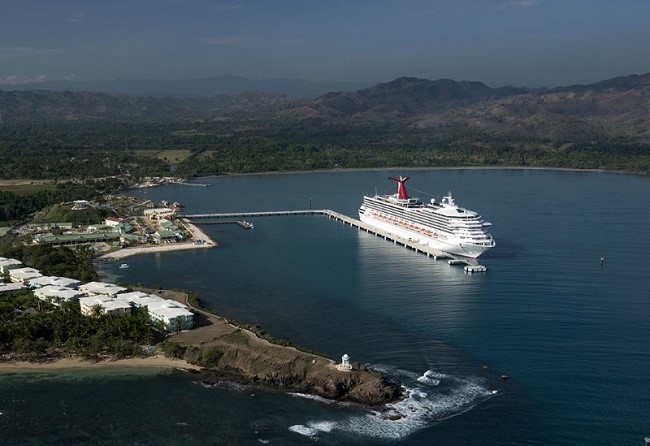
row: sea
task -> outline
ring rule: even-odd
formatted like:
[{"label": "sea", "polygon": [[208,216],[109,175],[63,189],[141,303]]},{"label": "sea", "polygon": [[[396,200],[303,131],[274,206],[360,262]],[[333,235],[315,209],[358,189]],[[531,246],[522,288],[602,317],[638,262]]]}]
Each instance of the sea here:
[{"label": "sea", "polygon": [[143,199],[184,203],[186,213],[328,208],[355,217],[363,195],[396,192],[390,176],[409,176],[407,190],[425,201],[451,191],[459,205],[477,211],[491,223],[496,246],[479,259],[488,272],[474,274],[319,215],[249,218],[255,228],[246,230],[234,224],[204,225],[204,229],[219,242],[219,248],[145,255],[129,258],[129,269],[118,269],[121,261],[102,264],[103,280],[195,291],[207,307],[237,320],[260,325],[266,331],[339,361],[344,353],[404,385],[408,397],[382,410],[328,401],[311,396],[231,383],[206,386],[183,370],[71,371],[0,375],[0,445],[312,445],[643,445],[650,426],[650,177],[633,174],[535,169],[401,169],[211,177],[192,180],[211,187],[172,185],[130,192]]}]

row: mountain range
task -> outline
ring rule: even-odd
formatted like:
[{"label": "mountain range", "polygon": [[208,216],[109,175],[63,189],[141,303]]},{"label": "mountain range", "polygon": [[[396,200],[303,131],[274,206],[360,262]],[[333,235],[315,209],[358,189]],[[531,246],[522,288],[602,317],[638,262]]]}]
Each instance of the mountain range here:
[{"label": "mountain range", "polygon": [[174,80],[128,80],[86,81],[67,80],[14,84],[0,84],[0,91],[15,91],[40,90],[81,92],[81,91],[122,95],[185,98],[201,98],[225,95],[235,95],[252,91],[262,91],[269,93],[285,94],[295,98],[314,98],[332,91],[351,91],[369,87],[373,83],[348,82],[328,83],[319,83],[301,79],[266,79],[258,80],[237,76],[224,76],[196,79]]},{"label": "mountain range", "polygon": [[124,121],[162,119],[190,120],[262,115],[266,118],[297,121],[312,120],[354,126],[363,123],[391,123],[414,129],[457,128],[503,137],[532,137],[566,141],[572,138],[623,138],[628,141],[650,143],[650,73],[613,78],[590,84],[544,89],[530,89],[511,87],[491,88],[480,82],[455,81],[447,79],[433,80],[404,77],[358,90],[341,92],[330,92],[313,99],[296,98],[284,93],[257,91],[209,97],[174,97],[116,95],[84,91],[0,91],[0,123],[33,121],[82,121],[111,120]]}]

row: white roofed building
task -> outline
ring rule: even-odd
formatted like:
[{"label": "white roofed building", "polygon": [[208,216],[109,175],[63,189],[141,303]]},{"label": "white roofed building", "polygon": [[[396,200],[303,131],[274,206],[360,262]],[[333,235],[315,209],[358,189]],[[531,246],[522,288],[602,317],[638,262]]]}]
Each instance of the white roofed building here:
[{"label": "white roofed building", "polygon": [[28,284],[33,288],[40,288],[46,286],[51,285],[59,287],[63,287],[73,289],[77,289],[81,283],[79,280],[66,278],[62,277],[52,276],[41,276],[36,278],[30,279]]},{"label": "white roofed building", "polygon": [[33,291],[35,296],[42,300],[48,301],[58,306],[61,302],[65,302],[78,299],[84,295],[80,291],[55,285],[46,285]]},{"label": "white roofed building", "polygon": [[135,291],[137,292],[123,293],[117,297],[123,300],[138,308],[164,304],[166,300],[157,296]]},{"label": "white roofed building", "polygon": [[91,282],[79,286],[79,290],[83,292],[84,294],[89,296],[96,295],[107,295],[113,297],[122,292],[126,291],[126,288],[118,286],[114,284],[101,282]]},{"label": "white roofed building", "polygon": [[33,268],[27,267],[17,268],[9,270],[9,276],[11,281],[15,283],[20,283],[27,284],[30,279],[33,279],[39,277],[43,277],[39,270]]},{"label": "white roofed building", "polygon": [[162,305],[153,305],[148,307],[148,311],[150,318],[156,321],[162,322],[166,330],[170,332],[174,332],[191,329],[194,325],[193,318],[193,313],[177,304],[177,302],[167,300]]},{"label": "white roofed building", "polygon": [[5,292],[16,291],[21,289],[26,288],[26,286],[20,283],[0,283],[0,294]]},{"label": "white roofed building", "polygon": [[153,220],[168,219],[172,218],[175,214],[175,210],[171,208],[155,208],[151,209],[145,209],[143,212],[145,216]]},{"label": "white roofed building", "polygon": [[80,309],[82,314],[89,316],[95,315],[96,309],[97,307],[100,314],[119,315],[126,315],[131,314],[131,305],[120,299],[113,298],[107,295],[92,295],[94,296],[83,297],[79,299]]},{"label": "white roofed building", "polygon": [[8,273],[10,270],[19,268],[23,267],[23,263],[22,262],[15,259],[1,257],[0,260],[0,273]]}]

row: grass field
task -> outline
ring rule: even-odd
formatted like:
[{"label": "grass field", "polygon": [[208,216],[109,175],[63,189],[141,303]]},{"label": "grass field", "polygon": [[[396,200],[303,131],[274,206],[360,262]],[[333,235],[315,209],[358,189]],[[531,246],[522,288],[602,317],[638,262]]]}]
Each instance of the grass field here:
[{"label": "grass field", "polygon": [[191,150],[182,149],[177,150],[140,150],[136,151],[136,155],[147,157],[152,157],[171,163],[178,163],[183,161],[188,158],[191,154]]}]

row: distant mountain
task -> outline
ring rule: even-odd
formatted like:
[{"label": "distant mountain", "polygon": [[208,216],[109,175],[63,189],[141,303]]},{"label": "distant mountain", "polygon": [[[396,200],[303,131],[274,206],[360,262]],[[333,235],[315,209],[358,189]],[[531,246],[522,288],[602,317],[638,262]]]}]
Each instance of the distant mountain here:
[{"label": "distant mountain", "polygon": [[181,119],[201,118],[212,115],[267,112],[285,109],[297,101],[285,95],[259,92],[249,92],[231,96],[217,96],[209,98],[193,98],[147,97],[105,94],[104,93],[32,90],[34,91],[18,91],[0,92],[0,123],[35,121],[92,121],[96,120],[135,121],[148,121],[156,119]]},{"label": "distant mountain", "polygon": [[[533,90],[511,87],[491,88],[480,82],[455,81],[447,79],[431,80],[405,77],[352,92],[328,93],[314,99],[296,99],[284,94],[257,91],[231,95],[220,95],[207,98],[111,95],[103,93],[43,91],[22,91],[0,92],[0,124],[33,120],[66,121],[101,120],[143,121],[155,119],[185,120],[190,119],[209,119],[217,117],[278,119],[288,122],[311,120],[351,126],[368,123],[389,123],[414,129],[458,129],[457,134],[480,134],[504,140],[534,138],[551,142],[621,138],[631,141],[650,143],[650,73],[615,78],[585,85]],[[240,78],[228,78],[233,92],[237,85],[250,85]]]},{"label": "distant mountain", "polygon": [[626,76],[622,76],[609,79],[590,84],[582,85],[576,85],[565,87],[559,87],[549,90],[550,92],[565,91],[579,92],[596,91],[601,92],[606,90],[619,91],[623,91],[650,86],[650,73],[639,75],[634,74]]},{"label": "distant mountain", "polygon": [[329,93],[313,101],[309,105],[313,110],[322,113],[345,115],[362,113],[378,115],[387,113],[393,115],[411,115],[439,111],[452,107],[465,106],[480,101],[493,100],[529,92],[525,89],[511,87],[491,88],[480,82],[456,81],[444,79],[434,81],[409,77],[402,77],[387,83],[383,83],[363,90],[348,92]]},{"label": "distant mountain", "polygon": [[122,80],[100,81],[82,81],[66,80],[19,84],[0,84],[0,90],[9,91],[41,90],[78,92],[80,91],[137,96],[170,97],[208,97],[224,95],[235,95],[251,91],[261,91],[267,93],[283,94],[296,98],[315,98],[326,93],[336,91],[351,91],[370,86],[370,83],[362,83],[342,82],[330,84],[318,83],[300,79],[268,79],[256,80],[235,76],[225,76],[197,79],[175,80],[171,81],[159,80]]}]

